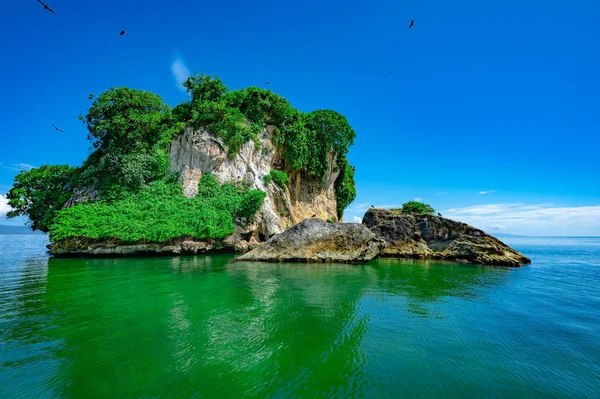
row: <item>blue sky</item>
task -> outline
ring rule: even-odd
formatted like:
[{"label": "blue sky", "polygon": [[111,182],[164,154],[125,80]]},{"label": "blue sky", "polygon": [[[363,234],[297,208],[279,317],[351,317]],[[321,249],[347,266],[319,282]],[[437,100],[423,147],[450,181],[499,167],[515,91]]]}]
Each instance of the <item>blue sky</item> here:
[{"label": "blue sky", "polygon": [[[420,198],[448,216],[489,230],[536,235],[600,235],[600,91],[599,2],[590,0],[558,1],[513,0],[489,2],[470,0],[411,2],[383,1],[238,1],[220,2],[133,0],[129,1],[47,0],[58,15],[50,14],[35,0],[4,3],[0,17],[2,86],[0,92],[0,195],[7,192],[18,169],[50,163],[80,164],[89,153],[85,128],[76,118],[91,105],[87,95],[122,85],[157,92],[171,106],[187,99],[174,77],[188,71],[218,75],[232,89],[271,82],[270,88],[304,111],[327,108],[345,114],[358,136],[348,158],[356,168],[358,197],[345,214],[349,222],[362,215],[369,205],[394,207],[409,199]],[[0,224],[7,206],[0,196]],[[50,122],[68,133],[54,132]],[[415,18],[415,27],[407,30],[410,20]]]}]

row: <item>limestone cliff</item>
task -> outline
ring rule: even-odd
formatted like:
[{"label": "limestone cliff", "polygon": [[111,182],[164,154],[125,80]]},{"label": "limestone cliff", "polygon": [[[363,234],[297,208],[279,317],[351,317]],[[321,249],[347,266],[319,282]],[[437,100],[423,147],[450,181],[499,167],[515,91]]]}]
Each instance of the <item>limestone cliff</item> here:
[{"label": "limestone cliff", "polygon": [[[259,137],[258,144],[253,141],[246,142],[233,159],[228,159],[228,150],[223,141],[205,130],[195,130],[188,128],[173,140],[170,147],[171,172],[179,172],[184,190],[184,195],[191,198],[197,194],[199,182],[202,174],[209,173],[214,175],[220,183],[245,181],[253,189],[261,190],[267,193],[264,203],[250,225],[243,220],[236,221],[239,226],[236,233],[247,239],[251,237],[259,241],[264,241],[272,236],[283,232],[287,226],[292,226],[314,215],[320,218],[337,220],[337,204],[335,192],[335,182],[340,172],[334,169],[335,161],[332,155],[328,162],[329,168],[324,180],[317,178],[301,171],[293,171],[286,167],[285,160],[282,151],[274,146],[272,140],[275,126],[265,126]],[[273,169],[282,170],[288,173],[289,181],[286,188],[282,188],[272,181],[265,185],[264,178]]]}]

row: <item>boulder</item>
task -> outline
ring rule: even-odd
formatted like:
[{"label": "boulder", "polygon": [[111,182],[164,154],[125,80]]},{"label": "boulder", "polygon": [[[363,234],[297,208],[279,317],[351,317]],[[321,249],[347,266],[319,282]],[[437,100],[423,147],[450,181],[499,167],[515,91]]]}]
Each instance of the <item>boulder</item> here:
[{"label": "boulder", "polygon": [[422,259],[438,259],[497,266],[506,266],[517,267],[532,262],[528,258],[517,251],[509,247],[499,240],[474,227],[439,216],[400,213],[401,211],[370,208],[363,218],[363,224],[385,242],[385,247],[382,252],[381,256],[392,257],[404,257]]},{"label": "boulder", "polygon": [[317,218],[309,218],[270,239],[249,252],[237,258],[238,261],[279,261],[312,262],[341,262],[345,263],[366,262],[376,257],[383,248],[384,244],[376,235],[363,225],[354,223],[329,223]]}]

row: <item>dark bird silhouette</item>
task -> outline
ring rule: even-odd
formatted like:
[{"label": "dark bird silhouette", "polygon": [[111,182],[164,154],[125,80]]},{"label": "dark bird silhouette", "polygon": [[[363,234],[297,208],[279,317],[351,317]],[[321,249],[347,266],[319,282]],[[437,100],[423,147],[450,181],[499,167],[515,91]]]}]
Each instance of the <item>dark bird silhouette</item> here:
[{"label": "dark bird silhouette", "polygon": [[414,25],[414,19],[413,19],[410,24],[408,28],[412,28]]},{"label": "dark bird silhouette", "polygon": [[312,218],[315,218],[316,217],[316,213],[312,215]]},{"label": "dark bird silhouette", "polygon": [[62,130],[57,127],[52,123],[50,124],[58,131],[63,133],[67,133],[66,132]]},{"label": "dark bird silhouette", "polygon": [[58,15],[50,8],[49,8],[47,4],[45,4],[40,0],[37,1],[43,6],[45,10],[47,10],[55,15]]},{"label": "dark bird silhouette", "polygon": [[122,35],[126,34],[126,32],[127,31],[123,30],[120,32],[120,36],[124,36]]},{"label": "dark bird silhouette", "polygon": [[442,214],[438,212],[437,214],[438,216],[442,216]]},{"label": "dark bird silhouette", "polygon": [[392,75],[393,73],[394,72],[389,72],[389,75]]},{"label": "dark bird silhouette", "polygon": [[371,205],[371,208],[374,208],[374,205]]},{"label": "dark bird silhouette", "polygon": [[269,81],[265,81],[264,84],[268,85],[271,83]]},{"label": "dark bird silhouette", "polygon": [[93,99],[94,95],[90,93],[88,96],[88,99],[91,100]]}]

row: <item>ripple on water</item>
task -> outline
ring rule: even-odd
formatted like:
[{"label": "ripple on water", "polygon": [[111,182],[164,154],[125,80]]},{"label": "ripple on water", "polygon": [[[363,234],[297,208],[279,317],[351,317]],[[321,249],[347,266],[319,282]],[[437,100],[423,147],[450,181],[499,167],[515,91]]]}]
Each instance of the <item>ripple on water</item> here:
[{"label": "ripple on water", "polygon": [[162,258],[80,259],[49,259],[43,246],[45,237],[0,238],[0,355],[0,384],[4,389],[2,397],[207,397],[462,397],[469,396],[520,397],[599,397],[600,348],[596,333],[600,328],[600,292],[598,288],[600,239],[522,239],[513,245],[533,259],[532,265],[519,269],[493,268],[442,263],[381,259],[365,265],[317,265],[232,262],[229,255]]}]

